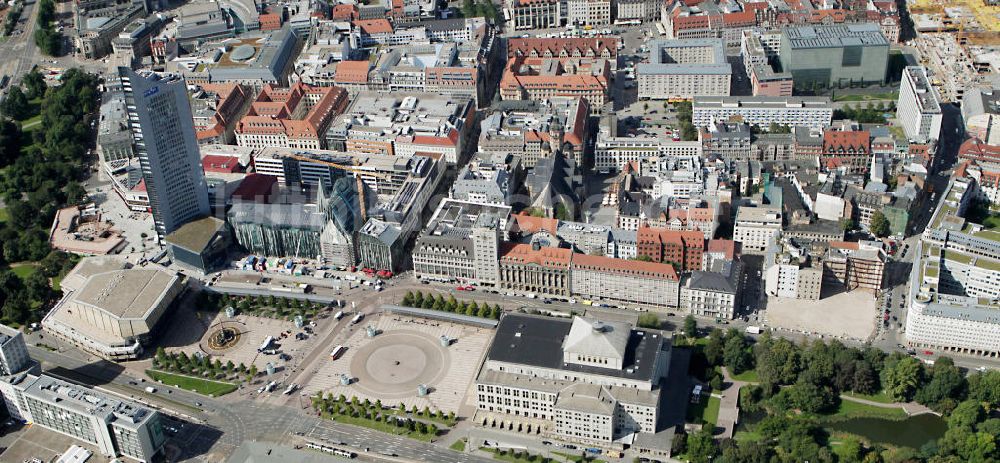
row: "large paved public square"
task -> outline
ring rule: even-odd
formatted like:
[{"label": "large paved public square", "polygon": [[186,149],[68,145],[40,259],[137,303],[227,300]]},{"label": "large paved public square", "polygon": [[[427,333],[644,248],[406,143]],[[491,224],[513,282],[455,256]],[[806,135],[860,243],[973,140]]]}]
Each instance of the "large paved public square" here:
[{"label": "large paved public square", "polygon": [[[357,329],[344,343],[346,350],[338,360],[326,359],[308,385],[303,385],[303,394],[312,395],[319,391],[361,399],[380,400],[387,405],[395,405],[402,402],[408,407],[417,406],[457,413],[464,400],[492,336],[491,330],[450,323],[390,314],[381,314],[366,319],[360,323],[364,328],[371,324],[378,334],[370,339],[365,328]],[[419,385],[426,385],[430,392],[425,396],[418,396]],[[441,344],[441,335],[453,340],[447,347]],[[351,385],[342,385],[341,374],[351,379]]]},{"label": "large paved public square", "polygon": [[848,292],[842,292],[827,296],[818,301],[780,298],[769,298],[767,304],[766,323],[768,327],[862,341],[867,339],[873,332],[876,326],[876,302],[871,291],[855,290]]}]

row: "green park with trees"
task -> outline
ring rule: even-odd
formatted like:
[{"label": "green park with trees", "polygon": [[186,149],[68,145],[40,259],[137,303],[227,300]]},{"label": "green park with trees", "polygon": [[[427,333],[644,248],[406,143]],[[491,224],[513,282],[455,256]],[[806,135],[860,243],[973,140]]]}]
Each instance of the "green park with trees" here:
[{"label": "green park with trees", "polygon": [[[23,77],[21,86],[12,86],[0,109],[0,196],[3,206],[0,224],[0,321],[15,327],[39,321],[47,308],[59,297],[60,293],[53,285],[77,263],[77,257],[51,249],[48,240],[48,231],[57,210],[69,204],[78,204],[85,200],[87,194],[80,183],[86,171],[87,149],[94,134],[89,122],[99,103],[96,77],[76,69],[69,69],[59,87],[47,88],[44,79],[36,70]],[[36,271],[18,274],[12,270],[11,264],[18,268],[29,264]]]},{"label": "green park with trees", "polygon": [[489,0],[463,0],[461,8],[461,15],[468,18],[475,17],[484,17],[491,21],[496,21],[503,18],[495,4]]},{"label": "green park with trees", "polygon": [[153,369],[146,371],[147,375],[155,380],[207,395],[219,396],[231,392],[237,388],[236,382],[252,382],[259,374],[257,367],[252,364],[248,367],[242,363],[236,365],[231,360],[223,364],[220,359],[213,360],[209,355],[196,355],[190,356],[183,352],[177,353],[165,351],[163,347],[158,347],[152,361]]},{"label": "green park with trees", "polygon": [[200,291],[195,297],[195,306],[198,310],[210,312],[218,312],[231,305],[237,312],[259,317],[291,321],[297,316],[301,316],[306,323],[315,318],[322,312],[332,310],[323,304],[303,299],[278,297],[272,295],[264,296],[232,296],[211,291]]},{"label": "green park with trees", "polygon": [[503,309],[497,304],[491,306],[487,303],[479,303],[475,301],[459,301],[452,294],[447,298],[440,294],[436,296],[418,291],[414,292],[408,291],[402,300],[401,305],[408,307],[418,308],[456,313],[476,317],[498,320],[503,312]]},{"label": "green park with trees", "polygon": [[843,108],[834,110],[834,119],[850,119],[865,124],[886,124],[888,120],[883,116],[887,113],[895,113],[895,104],[891,102],[888,104],[880,100],[876,105],[868,101],[863,108],[859,103],[854,105],[846,104]]},{"label": "green park with trees", "polygon": [[433,411],[426,407],[421,411],[415,406],[408,410],[402,402],[397,406],[384,406],[380,400],[372,402],[368,399],[360,400],[353,395],[349,400],[342,394],[335,398],[331,392],[324,395],[320,390],[311,399],[313,409],[321,416],[328,419],[364,427],[391,434],[404,436],[418,440],[431,441],[443,430],[435,423],[440,423],[445,426],[453,426],[458,422],[453,411],[446,414],[439,410]]},{"label": "green park with trees", "polygon": [[[977,372],[967,376],[949,357],[939,357],[932,366],[898,352],[888,354],[874,347],[848,347],[837,341],[826,342],[819,340],[800,344],[765,334],[755,341],[734,328],[725,332],[714,328],[707,336],[692,343],[691,374],[719,390],[723,384],[717,368],[724,366],[733,375],[752,373],[755,382],[742,387],[739,399],[741,414],[763,416],[732,438],[717,442],[708,430],[677,436],[674,452],[693,462],[840,462],[893,463],[912,462],[943,463],[1000,461],[1000,420],[995,413],[1000,404],[1000,371]],[[865,442],[861,437],[830,431],[825,425],[859,416],[869,416],[886,419],[903,419],[907,416],[898,408],[881,408],[841,399],[844,395],[885,403],[916,402],[943,416],[948,428],[942,438],[916,449]],[[685,321],[685,333],[696,332],[698,328]]]},{"label": "green park with trees", "polygon": [[56,9],[54,0],[39,0],[37,6],[39,9],[37,17],[37,23],[34,36],[35,43],[43,53],[49,56],[56,56],[60,54],[64,38],[63,34],[56,29],[54,24]]}]

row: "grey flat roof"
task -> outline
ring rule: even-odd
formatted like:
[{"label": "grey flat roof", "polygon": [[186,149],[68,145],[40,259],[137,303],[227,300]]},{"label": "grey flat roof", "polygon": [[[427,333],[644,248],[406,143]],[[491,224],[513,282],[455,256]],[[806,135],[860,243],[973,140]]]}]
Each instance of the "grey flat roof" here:
[{"label": "grey flat roof", "polygon": [[572,323],[572,319],[564,319],[511,313],[504,316],[500,321],[492,344],[487,354],[489,360],[560,370],[654,382],[653,374],[656,358],[665,340],[656,332],[631,331],[628,342],[622,370],[563,363],[562,341],[569,333]]},{"label": "grey flat roof", "polygon": [[93,306],[120,318],[143,318],[164,296],[168,289],[180,282],[177,276],[166,271],[153,268],[134,268],[125,270],[118,270],[94,275],[74,297],[75,302]]},{"label": "grey flat roof", "polygon": [[978,305],[973,302],[976,298],[970,298],[970,302],[966,305],[953,305],[938,303],[929,303],[924,311],[924,315],[985,323],[1000,323],[1000,310],[994,308]]},{"label": "grey flat roof", "polygon": [[[732,66],[727,62],[724,43],[721,39],[673,39],[669,40],[658,40],[649,42],[650,49],[649,56],[649,63],[639,64],[636,68],[637,74],[674,74],[697,75],[701,74],[724,75],[732,75]],[[664,62],[664,50],[672,48],[687,48],[711,47],[712,63],[704,63]]]},{"label": "grey flat roof", "polygon": [[783,40],[787,42],[791,49],[835,48],[851,46],[883,46],[888,47],[889,43],[882,33],[878,24],[874,23],[857,23],[820,26],[809,26],[787,27],[782,30]]},{"label": "grey flat roof", "polygon": [[715,107],[738,108],[745,107],[762,108],[785,109],[832,109],[830,97],[803,96],[783,97],[759,96],[694,96],[693,101],[693,107],[698,108]]}]

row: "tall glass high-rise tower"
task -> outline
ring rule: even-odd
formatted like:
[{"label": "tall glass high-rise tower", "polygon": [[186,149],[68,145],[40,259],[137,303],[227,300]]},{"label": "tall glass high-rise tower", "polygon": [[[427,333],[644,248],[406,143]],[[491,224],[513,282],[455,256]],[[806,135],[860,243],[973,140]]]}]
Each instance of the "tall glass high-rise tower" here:
[{"label": "tall glass high-rise tower", "polygon": [[126,67],[118,67],[118,73],[125,95],[129,122],[149,199],[157,234],[162,238],[189,221],[209,214],[208,194],[184,79],[179,76],[151,73],[141,75]]}]

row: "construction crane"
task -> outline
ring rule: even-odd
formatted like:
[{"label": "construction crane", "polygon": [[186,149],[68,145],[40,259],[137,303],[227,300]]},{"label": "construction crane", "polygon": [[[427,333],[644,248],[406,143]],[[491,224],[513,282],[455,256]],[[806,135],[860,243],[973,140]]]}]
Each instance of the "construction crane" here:
[{"label": "construction crane", "polygon": [[390,175],[370,171],[362,169],[357,166],[341,164],[293,154],[288,154],[287,157],[303,162],[315,163],[332,167],[342,170],[354,173],[356,179],[359,198],[360,216],[362,224],[366,219],[366,202],[364,182],[360,174],[369,175],[387,180],[391,180]]}]

